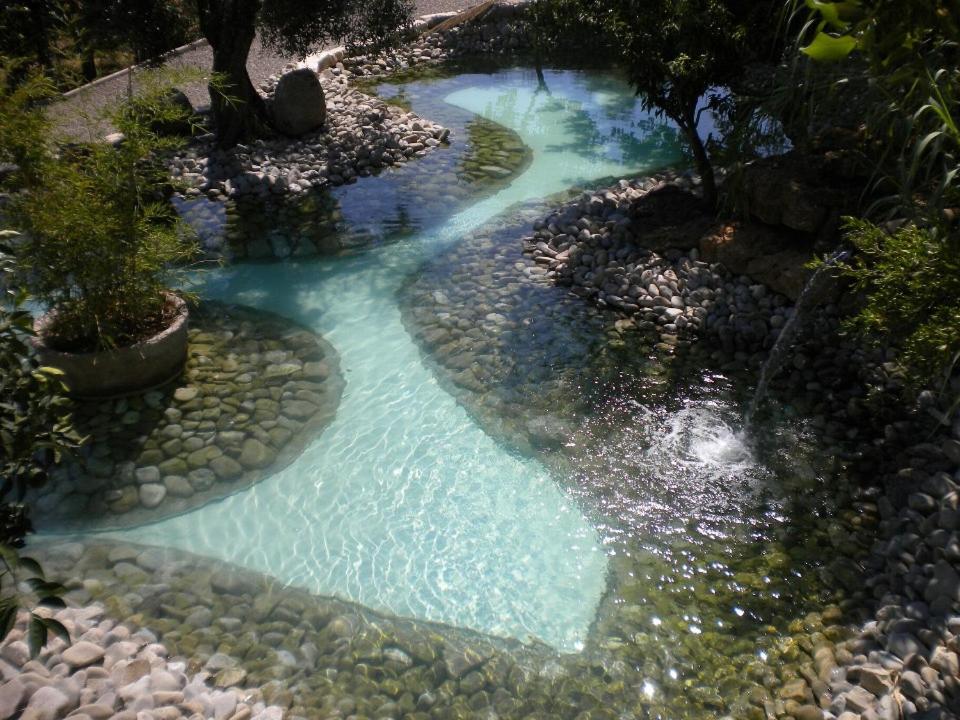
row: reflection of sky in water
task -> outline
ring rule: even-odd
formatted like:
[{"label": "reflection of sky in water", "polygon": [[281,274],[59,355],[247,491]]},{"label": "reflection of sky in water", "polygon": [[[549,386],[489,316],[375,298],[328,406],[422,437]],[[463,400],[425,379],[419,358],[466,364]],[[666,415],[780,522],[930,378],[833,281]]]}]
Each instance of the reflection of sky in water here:
[{"label": "reflection of sky in water", "polygon": [[[603,159],[630,164],[642,158],[675,157],[677,150],[676,137],[649,113],[643,111],[625,83],[615,78],[568,71],[544,71],[544,85],[537,86],[535,72],[528,70],[516,70],[511,83],[500,82],[496,85],[451,93],[446,102],[467,108],[485,117],[498,117],[511,127],[520,130],[532,145],[550,136],[552,127],[559,121],[566,126],[565,146],[549,149],[572,152],[591,160]],[[577,182],[575,165],[568,176],[571,182]]]}]

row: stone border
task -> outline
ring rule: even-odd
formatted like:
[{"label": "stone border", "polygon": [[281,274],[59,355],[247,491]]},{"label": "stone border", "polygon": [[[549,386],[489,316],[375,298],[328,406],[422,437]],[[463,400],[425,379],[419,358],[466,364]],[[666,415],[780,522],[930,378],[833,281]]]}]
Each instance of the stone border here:
[{"label": "stone border", "polygon": [[[467,629],[383,614],[345,600],[314,595],[300,589],[282,586],[269,576],[180,551],[96,540],[39,544],[29,549],[51,575],[70,587],[69,599],[87,606],[96,601],[119,627],[144,628],[137,635],[162,646],[188,673],[199,673],[217,688],[252,687],[251,700],[278,706],[290,717],[312,718],[324,715],[394,717],[423,712],[429,717],[447,717],[449,712],[470,714],[488,708],[507,718],[538,712],[550,718],[565,714],[586,692],[599,698],[611,676],[623,684],[635,679],[631,668],[604,668],[598,661],[580,656],[562,656],[547,647],[487,636]],[[631,700],[623,694],[624,710]]]},{"label": "stone border", "polygon": [[142,524],[187,511],[247,488],[289,465],[334,417],[344,385],[335,349],[318,335],[273,313],[209,301],[194,311],[189,360],[177,386],[117,400],[80,402],[76,411],[78,429],[93,438],[78,463],[57,466],[45,487],[28,495],[38,527],[45,531],[98,530]]},{"label": "stone border", "polygon": [[7,718],[16,716],[28,720],[61,720],[65,718],[164,718],[168,720],[188,716],[194,720],[280,720],[284,712],[279,706],[266,706],[260,693],[233,687],[234,683],[218,683],[215,690],[208,686],[210,672],[189,673],[186,662],[169,659],[169,653],[152,632],[134,622],[122,624],[107,616],[101,605],[61,609],[51,616],[66,628],[73,640],[69,644],[59,637],[51,637],[36,658],[31,660],[26,640],[28,613],[20,611],[16,624],[0,646],[0,657],[3,661],[5,684],[0,685],[0,716]]}]

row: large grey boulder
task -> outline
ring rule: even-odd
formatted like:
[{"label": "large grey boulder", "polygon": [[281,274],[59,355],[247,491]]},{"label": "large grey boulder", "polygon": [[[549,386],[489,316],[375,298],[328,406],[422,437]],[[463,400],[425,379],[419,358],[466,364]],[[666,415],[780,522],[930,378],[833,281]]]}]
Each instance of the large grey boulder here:
[{"label": "large grey boulder", "polygon": [[276,88],[272,105],[273,122],[277,130],[291,136],[298,136],[319,128],[324,122],[326,115],[325,97],[317,75],[309,67],[285,73],[280,79]]}]

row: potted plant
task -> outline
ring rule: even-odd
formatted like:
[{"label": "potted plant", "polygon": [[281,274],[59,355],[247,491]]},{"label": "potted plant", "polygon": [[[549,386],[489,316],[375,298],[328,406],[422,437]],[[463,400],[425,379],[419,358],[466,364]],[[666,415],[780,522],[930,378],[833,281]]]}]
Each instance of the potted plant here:
[{"label": "potted plant", "polygon": [[168,200],[171,182],[161,157],[184,142],[181,138],[164,134],[162,129],[188,119],[189,111],[180,104],[169,102],[169,87],[156,74],[137,77],[141,90],[105,114],[123,138],[115,143],[53,144],[49,123],[37,116],[42,110],[25,106],[20,112],[33,113],[35,124],[45,131],[40,139],[34,127],[29,138],[14,138],[14,163],[17,143],[40,143],[46,152],[33,152],[26,162],[31,166],[20,173],[21,184],[5,212],[11,225],[23,234],[15,249],[19,280],[48,311],[37,322],[34,343],[42,364],[61,369],[71,393],[80,396],[108,396],[122,394],[161,384],[178,374],[186,358],[187,305],[172,290],[172,273],[196,256],[196,242],[177,218]]}]

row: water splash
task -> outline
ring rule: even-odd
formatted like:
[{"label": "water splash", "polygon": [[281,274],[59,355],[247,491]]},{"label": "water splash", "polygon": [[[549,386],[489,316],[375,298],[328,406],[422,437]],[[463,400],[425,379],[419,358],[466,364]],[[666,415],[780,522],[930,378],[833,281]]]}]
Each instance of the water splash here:
[{"label": "water splash", "polygon": [[770,382],[784,364],[787,354],[796,336],[802,327],[807,311],[818,303],[821,298],[821,290],[833,277],[833,269],[849,257],[849,251],[841,250],[828,257],[825,261],[810,277],[797,300],[793,313],[783,327],[763,367],[755,393],[745,417],[745,426],[749,428],[756,413],[766,397]]},{"label": "water splash", "polygon": [[667,432],[649,450],[653,453],[668,453],[680,459],[689,467],[696,468],[700,474],[715,477],[746,474],[756,466],[756,459],[744,431],[735,427],[713,403],[688,403],[682,409],[671,416]]}]

